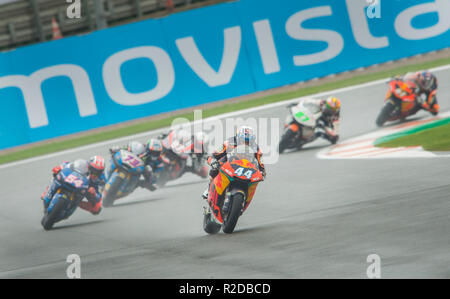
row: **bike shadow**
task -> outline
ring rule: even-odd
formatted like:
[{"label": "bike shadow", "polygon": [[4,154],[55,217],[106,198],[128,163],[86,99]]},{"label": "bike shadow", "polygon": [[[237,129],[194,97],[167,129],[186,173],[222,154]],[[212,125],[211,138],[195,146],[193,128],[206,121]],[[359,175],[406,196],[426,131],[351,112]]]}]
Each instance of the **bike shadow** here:
[{"label": "bike shadow", "polygon": [[406,119],[402,120],[398,120],[393,122],[390,122],[382,126],[382,128],[387,128],[396,126],[401,124],[405,124],[411,122],[417,121],[425,118],[426,117],[416,116],[414,117],[410,117]]},{"label": "bike shadow", "polygon": [[61,225],[56,226],[52,228],[52,230],[56,230],[72,228],[76,228],[86,226],[95,225],[99,223],[107,222],[109,220],[104,219],[100,219],[98,220],[94,220],[94,221],[78,223]]},{"label": "bike shadow", "polygon": [[115,202],[113,206],[109,207],[108,208],[108,209],[112,208],[116,208],[120,207],[136,205],[159,201],[165,199],[161,197],[156,197],[158,198],[155,198],[139,199],[128,202],[116,203]]},{"label": "bike shadow", "polygon": [[330,145],[322,144],[324,145],[317,145],[309,146],[298,149],[289,149],[284,151],[283,154],[279,154],[282,155],[286,155],[298,153],[300,152],[304,152],[313,151],[325,148],[326,147]]},{"label": "bike shadow", "polygon": [[180,187],[184,186],[198,184],[204,184],[208,181],[207,178],[196,181],[192,181],[181,183],[169,185],[167,185],[163,187],[161,187],[165,189],[172,188]]}]

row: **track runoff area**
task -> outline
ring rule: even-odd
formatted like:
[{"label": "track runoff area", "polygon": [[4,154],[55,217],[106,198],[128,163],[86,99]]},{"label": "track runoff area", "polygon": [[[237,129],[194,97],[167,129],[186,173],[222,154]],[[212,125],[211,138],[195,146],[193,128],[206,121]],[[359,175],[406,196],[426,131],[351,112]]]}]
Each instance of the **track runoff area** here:
[{"label": "track runoff area", "polygon": [[[189,174],[154,192],[138,190],[96,217],[79,210],[70,218],[57,224],[54,230],[46,233],[40,225],[43,207],[39,197],[49,182],[51,168],[60,162],[98,154],[108,157],[108,147],[135,139],[143,141],[165,129],[91,145],[0,166],[1,201],[0,206],[0,240],[8,240],[0,245],[0,278],[67,278],[75,264],[79,266],[77,274],[82,278],[273,279],[284,278],[366,278],[374,275],[384,278],[448,278],[450,227],[448,194],[450,170],[445,158],[423,159],[419,155],[400,160],[392,156],[382,159],[322,159],[335,149],[323,139],[307,145],[303,150],[280,155],[274,163],[267,163],[267,179],[259,185],[253,203],[240,219],[233,234],[206,235],[202,227],[202,208],[204,204],[201,195],[208,181]],[[376,128],[375,119],[382,107],[387,86],[383,80],[319,94],[313,97],[338,96],[342,101],[340,134],[342,145],[366,134],[374,134],[385,129]],[[227,118],[278,118],[276,126],[281,134],[288,111],[285,106],[299,99],[288,101],[219,116],[205,121],[219,120],[225,122]],[[433,69],[440,82],[438,97],[442,112],[450,110],[450,66]],[[421,111],[405,124],[421,121],[430,116]],[[174,286],[174,292],[181,292],[183,286],[189,288],[184,282]],[[225,286],[216,286],[211,292],[223,292]],[[267,131],[274,125],[269,123]]]}]

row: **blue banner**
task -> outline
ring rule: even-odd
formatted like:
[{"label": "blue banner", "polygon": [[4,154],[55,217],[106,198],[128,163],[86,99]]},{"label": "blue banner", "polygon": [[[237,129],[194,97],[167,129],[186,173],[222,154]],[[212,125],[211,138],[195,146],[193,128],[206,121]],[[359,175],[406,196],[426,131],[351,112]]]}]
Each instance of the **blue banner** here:
[{"label": "blue banner", "polygon": [[300,1],[242,0],[174,14],[162,19],[143,21],[77,36],[21,48],[0,54],[0,98],[3,107],[0,111],[0,149],[3,149],[184,108],[195,106],[289,84],[440,49],[450,47],[450,0],[377,0],[304,0]]}]

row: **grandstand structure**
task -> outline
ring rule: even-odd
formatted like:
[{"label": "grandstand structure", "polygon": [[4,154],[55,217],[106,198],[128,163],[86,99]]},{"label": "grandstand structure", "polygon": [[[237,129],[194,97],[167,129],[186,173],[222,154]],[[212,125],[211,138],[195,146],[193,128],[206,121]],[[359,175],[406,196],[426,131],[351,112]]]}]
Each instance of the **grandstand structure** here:
[{"label": "grandstand structure", "polygon": [[[158,18],[173,12],[181,11],[218,3],[226,0],[0,0],[0,51],[5,51],[29,44],[47,41],[52,39],[52,20],[55,19],[64,37],[79,34],[83,34],[91,31],[151,18]],[[80,18],[69,18],[67,12],[70,5],[76,2],[80,4]]]}]

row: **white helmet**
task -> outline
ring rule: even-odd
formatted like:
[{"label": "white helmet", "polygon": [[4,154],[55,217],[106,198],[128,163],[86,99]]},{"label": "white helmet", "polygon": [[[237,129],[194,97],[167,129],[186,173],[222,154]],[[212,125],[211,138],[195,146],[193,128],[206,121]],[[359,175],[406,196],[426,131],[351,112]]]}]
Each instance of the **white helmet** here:
[{"label": "white helmet", "polygon": [[71,163],[70,168],[74,171],[84,176],[88,176],[89,172],[89,166],[87,161],[83,159],[78,159]]},{"label": "white helmet", "polygon": [[135,141],[133,141],[128,144],[128,151],[138,156],[139,157],[143,156],[144,153],[145,155],[145,147],[142,143]]}]

